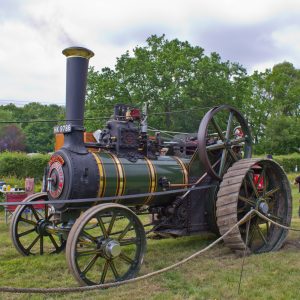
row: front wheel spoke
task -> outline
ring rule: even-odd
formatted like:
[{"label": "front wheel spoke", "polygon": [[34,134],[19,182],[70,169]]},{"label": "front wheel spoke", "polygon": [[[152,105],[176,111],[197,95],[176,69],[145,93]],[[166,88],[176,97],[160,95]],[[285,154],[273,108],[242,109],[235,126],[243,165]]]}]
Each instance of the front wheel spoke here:
[{"label": "front wheel spoke", "polygon": [[59,250],[59,247],[54,238],[50,233],[49,236],[49,237],[56,250]]},{"label": "front wheel spoke", "polygon": [[29,246],[26,250],[27,252],[31,252],[30,251],[40,238],[40,235],[38,235]]},{"label": "front wheel spoke", "polygon": [[104,266],[103,269],[100,280],[100,284],[102,284],[106,281],[105,280],[107,273],[109,265],[109,263],[110,262],[106,261]]},{"label": "front wheel spoke", "polygon": [[85,231],[83,231],[82,234],[86,239],[84,241],[83,239],[83,242],[86,242],[86,240],[87,239],[91,241],[91,242],[96,243],[97,242],[95,237],[94,237]]},{"label": "front wheel spoke", "polygon": [[85,267],[83,271],[81,272],[84,274],[85,274],[93,267],[99,256],[97,253],[88,263]]},{"label": "front wheel spoke", "polygon": [[40,218],[37,212],[33,206],[32,204],[30,207],[30,209],[32,212],[37,221],[41,220],[40,219]]},{"label": "front wheel spoke", "polygon": [[241,195],[240,196],[239,194],[238,199],[246,203],[251,205],[251,206],[255,207],[256,203],[255,205],[255,202]]},{"label": "front wheel spoke", "polygon": [[262,231],[261,232],[261,227],[260,229],[259,225],[256,225],[257,232],[258,232],[261,238],[265,244],[266,245],[267,245],[267,241]]},{"label": "front wheel spoke", "polygon": [[280,190],[280,188],[278,187],[275,188],[265,193],[264,196],[266,198],[270,197],[274,194]]},{"label": "front wheel spoke", "polygon": [[48,219],[49,209],[47,204],[45,204],[44,215],[45,213],[45,219]]},{"label": "front wheel spoke", "polygon": [[99,251],[97,249],[93,249],[91,250],[81,251],[77,251],[76,255],[77,257],[86,256],[99,254]]},{"label": "front wheel spoke", "polygon": [[134,264],[134,260],[133,260],[129,257],[123,253],[122,252],[119,256],[121,259],[132,265]]},{"label": "front wheel spoke", "polygon": [[97,217],[98,224],[100,227],[104,237],[107,238],[108,238],[108,234],[104,224],[101,218],[102,217],[97,216],[96,219]]},{"label": "front wheel spoke", "polygon": [[129,239],[124,239],[119,241],[120,245],[121,246],[125,246],[135,244],[137,243],[137,239],[136,238],[133,238]]},{"label": "front wheel spoke", "polygon": [[34,226],[38,225],[37,224],[37,223],[31,220],[26,219],[22,217],[20,217],[19,220],[20,221],[30,224]]},{"label": "front wheel spoke", "polygon": [[116,280],[120,279],[119,278],[119,275],[114,263],[111,259],[109,262],[109,264],[110,266]]},{"label": "front wheel spoke", "polygon": [[42,235],[40,237],[40,255],[43,255],[44,251],[44,239]]},{"label": "front wheel spoke", "polygon": [[19,234],[17,234],[18,239],[19,238],[23,236],[27,235],[33,232],[35,232],[35,228],[32,228],[32,229],[25,231]]},{"label": "front wheel spoke", "polygon": [[111,220],[109,224],[109,226],[107,230],[107,235],[109,236],[111,232],[115,222],[116,218],[116,214],[113,214],[111,218]]},{"label": "front wheel spoke", "polygon": [[213,117],[212,116],[211,121],[217,132],[222,141],[226,140],[225,139],[225,137],[221,129]]},{"label": "front wheel spoke", "polygon": [[130,220],[128,224],[118,238],[119,241],[123,239],[132,226],[132,222]]}]

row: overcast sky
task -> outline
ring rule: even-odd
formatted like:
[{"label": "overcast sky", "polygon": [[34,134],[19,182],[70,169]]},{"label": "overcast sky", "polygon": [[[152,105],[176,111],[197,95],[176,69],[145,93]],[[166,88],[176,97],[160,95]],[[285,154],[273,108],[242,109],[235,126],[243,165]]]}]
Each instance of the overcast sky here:
[{"label": "overcast sky", "polygon": [[145,44],[146,38],[154,34],[158,35],[165,34],[168,39],[176,38],[189,41],[193,45],[198,45],[205,49],[207,54],[213,51],[218,52],[223,59],[241,63],[251,73],[257,69],[262,71],[284,60],[292,62],[296,68],[300,68],[300,0],[168,0],[118,0],[0,0],[0,105],[9,100],[16,103],[37,102],[63,104],[65,96],[65,59],[61,52],[64,48],[75,45],[88,47],[96,53],[89,63],[99,70],[106,66],[113,67],[117,58],[126,51]]}]

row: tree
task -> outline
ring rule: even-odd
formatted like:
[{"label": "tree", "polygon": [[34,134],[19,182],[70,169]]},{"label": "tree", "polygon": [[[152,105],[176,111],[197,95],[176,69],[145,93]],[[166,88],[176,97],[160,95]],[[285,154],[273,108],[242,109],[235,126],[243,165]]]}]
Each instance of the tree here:
[{"label": "tree", "polygon": [[297,119],[290,116],[286,116],[282,115],[278,117],[274,115],[268,121],[266,127],[265,133],[265,137],[262,143],[261,147],[265,153],[278,154],[287,154],[299,151],[300,145],[300,134],[299,136],[300,128],[300,121]]},{"label": "tree", "polygon": [[9,125],[1,127],[0,132],[0,151],[24,151],[25,149],[25,136],[21,129],[15,125]]},{"label": "tree", "polygon": [[[172,129],[188,131],[196,131],[199,125],[199,121],[208,107],[220,104],[227,103],[240,107],[243,102],[243,90],[245,86],[243,81],[246,77],[246,71],[240,65],[229,62],[222,62],[220,57],[216,52],[207,57],[201,47],[190,45],[187,41],[182,42],[177,39],[169,41],[164,36],[158,37],[154,35],[148,38],[146,47],[137,47],[133,49],[133,56],[128,51],[118,59],[114,70],[105,67],[101,72],[89,69],[86,117],[100,117],[104,115],[109,115],[114,104],[119,103],[131,104],[140,107],[146,102],[148,107],[150,125],[164,129]],[[95,122],[88,122],[88,129],[95,129]],[[184,111],[191,110],[185,113],[172,115],[171,111]]]}]

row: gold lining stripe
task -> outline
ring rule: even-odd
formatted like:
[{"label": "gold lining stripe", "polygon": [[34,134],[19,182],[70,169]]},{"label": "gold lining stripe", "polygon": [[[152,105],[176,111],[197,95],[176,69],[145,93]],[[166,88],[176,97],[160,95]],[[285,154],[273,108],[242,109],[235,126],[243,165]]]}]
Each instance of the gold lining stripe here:
[{"label": "gold lining stripe", "polygon": [[106,183],[106,176],[104,167],[102,162],[100,158],[97,154],[93,153],[92,153],[97,163],[100,178],[99,181],[98,197],[103,197],[105,193]]},{"label": "gold lining stripe", "polygon": [[[149,193],[152,193],[156,191],[157,185],[157,177],[154,165],[153,164],[146,156],[145,159],[145,160],[147,164],[150,175],[150,184]],[[154,196],[148,196],[145,201],[144,204],[148,205],[147,204],[152,200]]]},{"label": "gold lining stripe", "polygon": [[116,196],[121,196],[124,194],[126,181],[124,180],[126,180],[124,175],[125,175],[124,169],[122,164],[119,158],[115,155],[111,153],[109,153],[113,160],[115,164],[118,176],[117,188],[116,191]]},{"label": "gold lining stripe", "polygon": [[183,184],[188,184],[188,173],[185,165],[182,160],[178,157],[174,156],[173,158],[178,162],[181,167],[183,176]]}]

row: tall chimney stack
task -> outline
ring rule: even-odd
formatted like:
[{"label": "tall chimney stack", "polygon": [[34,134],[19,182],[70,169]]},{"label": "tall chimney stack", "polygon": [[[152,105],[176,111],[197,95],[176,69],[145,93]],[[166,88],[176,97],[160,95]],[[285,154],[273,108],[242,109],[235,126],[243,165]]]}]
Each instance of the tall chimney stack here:
[{"label": "tall chimney stack", "polygon": [[84,106],[86,90],[88,66],[89,60],[94,54],[91,50],[80,47],[71,47],[63,50],[62,52],[67,58],[66,87],[66,116],[67,124],[71,124],[71,132],[65,133],[64,136],[64,147],[71,151],[84,154],[88,152],[84,146],[83,134],[84,130],[83,124],[84,112]]}]

